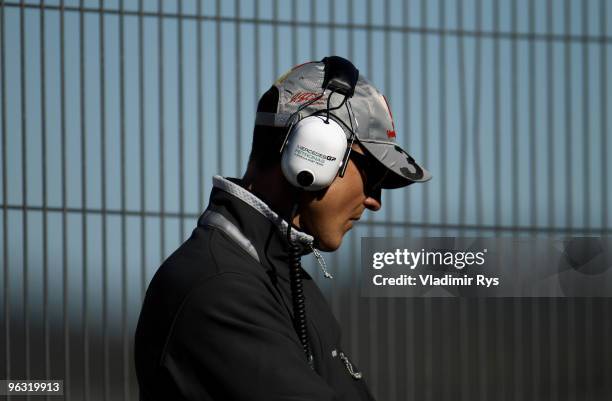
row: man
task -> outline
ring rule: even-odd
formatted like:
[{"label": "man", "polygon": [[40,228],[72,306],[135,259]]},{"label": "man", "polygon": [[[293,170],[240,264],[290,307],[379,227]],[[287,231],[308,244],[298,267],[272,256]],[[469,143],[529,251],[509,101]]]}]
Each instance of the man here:
[{"label": "man", "polygon": [[[345,234],[366,209],[377,211],[381,206],[381,188],[397,188],[430,179],[430,175],[395,143],[395,131],[390,110],[383,96],[345,59],[330,57],[320,62],[312,62],[295,67],[272,86],[260,99],[249,165],[242,180],[215,177],[209,205],[189,239],[164,262],[149,285],[136,332],[135,355],[142,400],[373,400],[360,372],[342,349],[338,324],[315,283],[299,264],[299,257],[312,252],[321,260],[318,250],[333,251],[339,247]],[[298,120],[317,117],[326,125],[333,121],[345,144],[339,158],[300,147],[307,154],[300,159],[318,163],[307,176],[289,177],[285,157],[293,143]],[[335,163],[331,183],[319,190],[309,190],[320,166],[330,160]]]}]

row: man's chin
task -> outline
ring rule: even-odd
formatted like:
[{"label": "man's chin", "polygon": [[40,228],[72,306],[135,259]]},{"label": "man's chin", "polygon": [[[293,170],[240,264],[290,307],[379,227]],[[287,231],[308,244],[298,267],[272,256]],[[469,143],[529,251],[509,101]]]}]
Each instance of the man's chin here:
[{"label": "man's chin", "polygon": [[342,242],[342,236],[335,238],[315,238],[315,244],[316,248],[322,251],[327,252],[332,252],[337,250],[340,246]]}]

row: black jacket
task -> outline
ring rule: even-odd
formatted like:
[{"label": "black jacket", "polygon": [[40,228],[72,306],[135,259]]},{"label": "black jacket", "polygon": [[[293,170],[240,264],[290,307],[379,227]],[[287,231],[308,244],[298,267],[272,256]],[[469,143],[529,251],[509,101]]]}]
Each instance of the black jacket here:
[{"label": "black jacket", "polygon": [[219,213],[234,224],[252,242],[261,262],[256,261],[222,230],[202,225],[202,218],[191,236],[160,267],[149,285],[141,312],[135,336],[135,360],[141,400],[301,400],[373,400],[363,379],[357,379],[350,374],[350,361],[345,357],[340,344],[340,328],[321,292],[308,274],[303,271],[309,334],[314,360],[315,372],[309,367],[292,323],[292,309],[286,241],[276,224],[243,200],[219,188],[213,188],[208,209]]}]

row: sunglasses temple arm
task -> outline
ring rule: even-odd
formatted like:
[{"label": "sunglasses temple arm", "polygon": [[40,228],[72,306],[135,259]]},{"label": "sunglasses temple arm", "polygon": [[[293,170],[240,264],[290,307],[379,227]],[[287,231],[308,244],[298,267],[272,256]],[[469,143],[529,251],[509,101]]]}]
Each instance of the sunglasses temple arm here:
[{"label": "sunglasses temple arm", "polygon": [[352,146],[354,143],[355,138],[355,134],[351,132],[351,136],[350,141],[347,145],[347,148],[344,155],[341,167],[339,174],[340,177],[343,177],[345,173],[348,163],[348,159],[349,159],[352,148]]}]

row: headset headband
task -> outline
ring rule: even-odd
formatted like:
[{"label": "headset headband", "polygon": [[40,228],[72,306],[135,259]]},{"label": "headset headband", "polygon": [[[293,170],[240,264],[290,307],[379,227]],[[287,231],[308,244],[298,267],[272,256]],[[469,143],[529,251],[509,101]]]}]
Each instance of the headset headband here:
[{"label": "headset headband", "polygon": [[323,58],[321,61],[325,64],[325,73],[322,87],[332,90],[333,92],[340,93],[349,98],[353,96],[359,75],[359,70],[348,60],[338,56],[331,56]]}]

